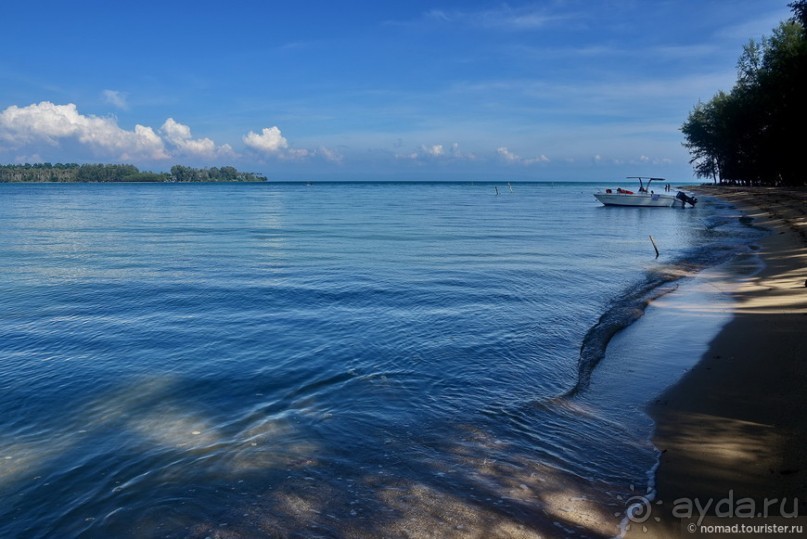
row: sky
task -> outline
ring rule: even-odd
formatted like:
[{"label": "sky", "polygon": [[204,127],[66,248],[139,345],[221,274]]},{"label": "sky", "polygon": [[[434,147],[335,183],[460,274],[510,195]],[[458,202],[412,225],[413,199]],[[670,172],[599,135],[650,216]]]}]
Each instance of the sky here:
[{"label": "sky", "polygon": [[786,0],[646,0],[434,1],[242,0],[216,1],[2,0],[0,16],[0,163],[52,162],[131,163],[144,170],[163,171],[176,164],[204,167],[229,165],[266,175],[270,180],[432,180],[593,181],[645,174],[683,181],[694,178],[680,128],[695,104],[733,86],[743,45],[768,34],[791,15]]}]

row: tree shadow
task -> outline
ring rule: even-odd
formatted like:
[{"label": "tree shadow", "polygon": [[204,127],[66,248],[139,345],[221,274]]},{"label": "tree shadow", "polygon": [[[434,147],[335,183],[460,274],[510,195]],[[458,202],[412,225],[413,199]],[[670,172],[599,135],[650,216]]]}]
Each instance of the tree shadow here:
[{"label": "tree shadow", "polygon": [[50,432],[47,440],[34,437],[27,443],[4,443],[2,455],[10,455],[0,480],[4,501],[2,533],[7,536],[156,537],[196,538],[307,537],[612,537],[618,532],[619,512],[625,508],[615,495],[604,500],[592,493],[607,491],[608,487],[546,463],[526,445],[498,438],[472,422],[444,421],[424,432],[411,425],[409,433],[380,429],[375,436],[354,442],[330,439],[312,426],[328,420],[326,416],[299,418],[269,405],[256,408],[250,419],[222,423],[200,400],[197,404],[174,397],[194,390],[197,382],[177,376],[132,379],[85,405],[52,411],[63,418],[64,430]]}]

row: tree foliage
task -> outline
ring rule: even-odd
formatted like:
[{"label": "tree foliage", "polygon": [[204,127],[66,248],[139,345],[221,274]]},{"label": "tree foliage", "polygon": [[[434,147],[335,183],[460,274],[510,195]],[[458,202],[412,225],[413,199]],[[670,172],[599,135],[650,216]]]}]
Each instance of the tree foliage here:
[{"label": "tree foliage", "polygon": [[698,177],[712,177],[715,181],[766,184],[803,185],[807,177],[804,173],[803,158],[795,148],[804,140],[804,130],[807,125],[807,33],[805,23],[807,12],[807,0],[801,0],[790,5],[795,17],[778,25],[769,38],[764,38],[759,42],[752,40],[745,46],[737,64],[737,81],[730,93],[718,92],[709,102],[696,105],[681,128],[685,138],[684,146],[690,150],[691,162]]},{"label": "tree foliage", "polygon": [[266,177],[255,173],[241,172],[231,166],[204,168],[200,169],[178,165],[173,166],[170,173],[158,173],[141,171],[133,165],[121,164],[110,164],[38,163],[19,165],[0,165],[0,182],[220,182],[259,182],[266,181]]},{"label": "tree foliage", "polygon": [[182,182],[202,182],[215,181],[236,182],[240,181],[245,182],[266,181],[265,177],[260,174],[240,172],[232,166],[204,168],[199,169],[180,165],[176,165],[171,168],[171,176],[173,181]]}]

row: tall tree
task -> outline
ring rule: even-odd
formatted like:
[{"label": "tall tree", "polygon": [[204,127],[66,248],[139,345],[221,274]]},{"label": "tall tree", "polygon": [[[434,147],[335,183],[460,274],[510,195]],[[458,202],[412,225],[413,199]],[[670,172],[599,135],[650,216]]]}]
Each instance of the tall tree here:
[{"label": "tall tree", "polygon": [[693,168],[698,176],[733,181],[757,182],[773,184],[804,184],[807,178],[803,172],[802,157],[799,151],[794,151],[795,142],[803,140],[803,133],[807,123],[807,37],[802,20],[807,13],[807,0],[801,0],[790,5],[796,17],[779,25],[770,37],[757,42],[752,40],[745,46],[738,62],[738,76],[736,84],[730,93],[718,92],[712,100],[704,104],[700,103],[695,107],[681,128],[686,140],[683,145],[691,152]]},{"label": "tall tree", "polygon": [[807,0],[798,0],[788,4],[794,14],[794,20],[798,21],[801,25],[804,30],[807,31]]}]

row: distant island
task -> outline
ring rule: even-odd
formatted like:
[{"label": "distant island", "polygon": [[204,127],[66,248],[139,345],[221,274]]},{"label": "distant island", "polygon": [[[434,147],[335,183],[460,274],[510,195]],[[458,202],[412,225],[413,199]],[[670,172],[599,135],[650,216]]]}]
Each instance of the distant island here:
[{"label": "distant island", "polygon": [[259,173],[242,172],[231,166],[204,168],[196,168],[179,165],[172,166],[170,172],[160,173],[141,171],[133,165],[115,164],[37,163],[39,164],[7,165],[0,165],[0,183],[21,182],[60,183],[83,182],[264,182],[268,179]]}]

